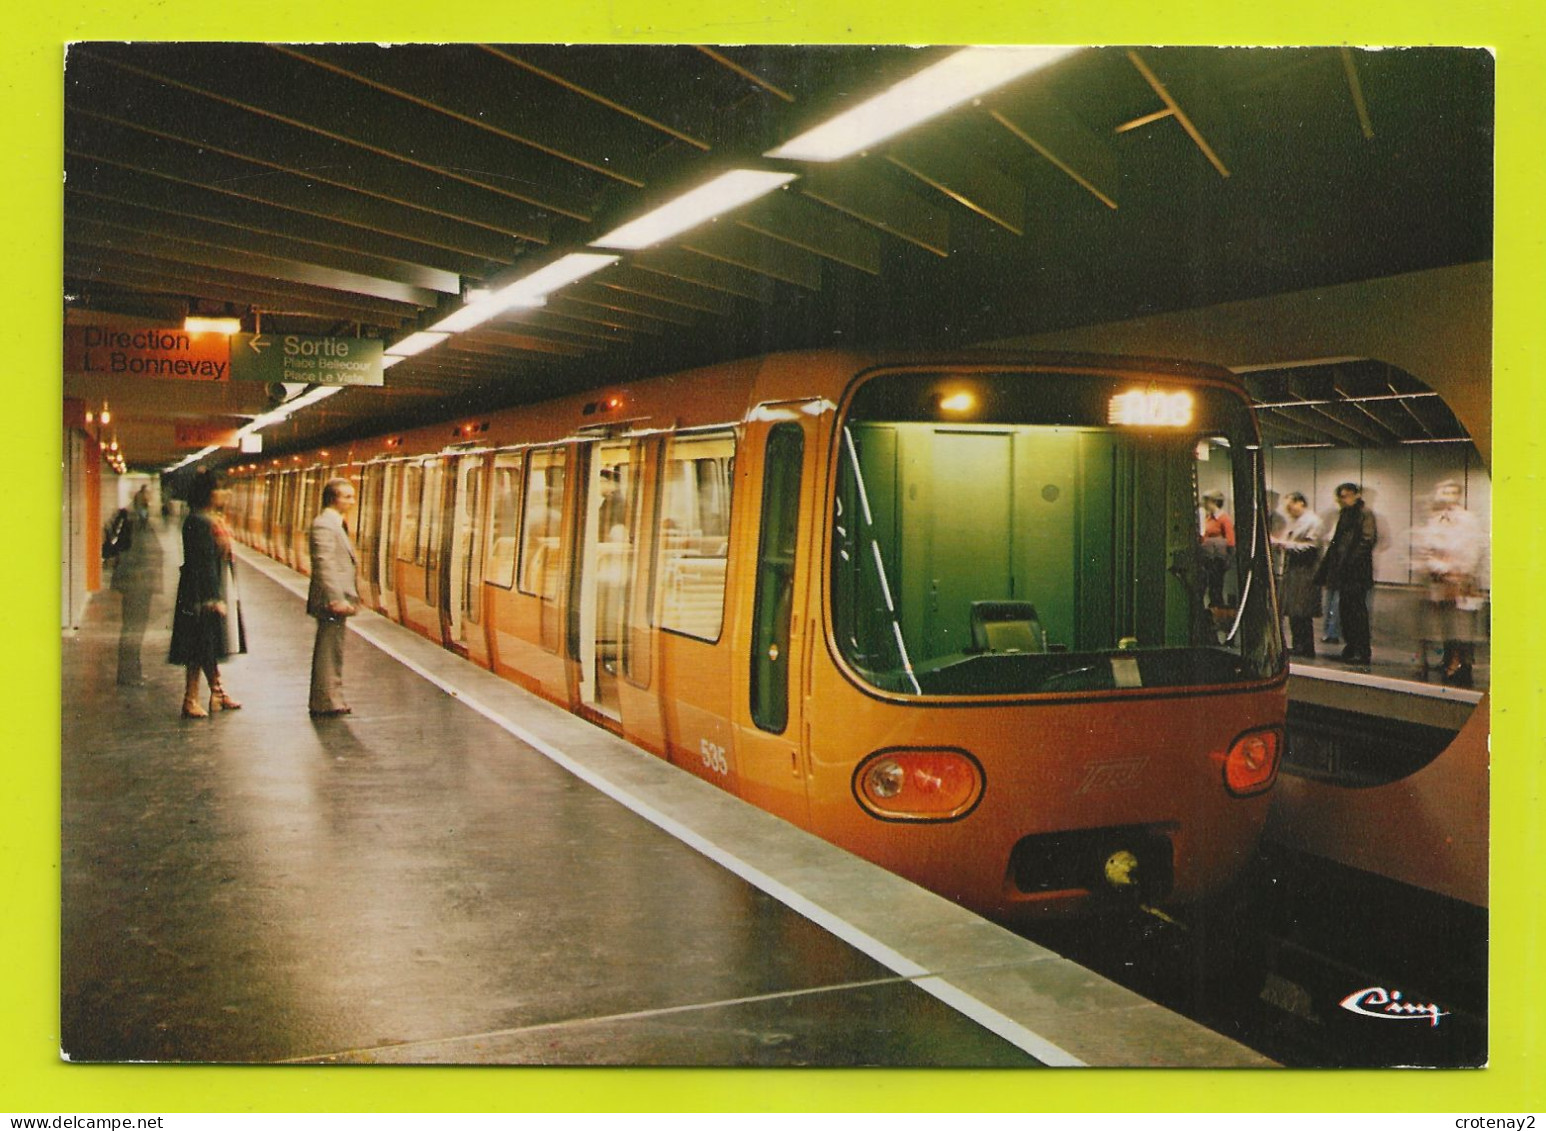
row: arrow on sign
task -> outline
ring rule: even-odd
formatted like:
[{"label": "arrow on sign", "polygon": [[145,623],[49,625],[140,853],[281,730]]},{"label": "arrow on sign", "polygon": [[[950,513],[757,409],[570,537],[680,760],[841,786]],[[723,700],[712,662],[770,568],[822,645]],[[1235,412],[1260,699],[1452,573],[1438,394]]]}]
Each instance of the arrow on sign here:
[{"label": "arrow on sign", "polygon": [[250,339],[247,344],[254,353],[260,354],[273,343],[269,340],[264,338],[259,334],[255,334]]}]

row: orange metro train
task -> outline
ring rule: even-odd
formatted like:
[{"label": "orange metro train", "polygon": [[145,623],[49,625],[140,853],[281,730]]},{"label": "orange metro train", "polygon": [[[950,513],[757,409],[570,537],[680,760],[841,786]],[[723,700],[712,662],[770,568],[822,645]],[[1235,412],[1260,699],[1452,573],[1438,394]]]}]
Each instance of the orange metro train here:
[{"label": "orange metro train", "polygon": [[[1255,852],[1284,743],[1286,667],[1268,558],[1260,438],[1244,391],[1226,370],[1169,361],[960,350],[952,354],[803,352],[745,360],[412,430],[234,470],[230,512],[239,537],[304,573],[307,526],[329,477],[356,483],[360,591],[369,607],[725,790],[987,916],[1006,922],[1121,903],[1184,904],[1222,892]],[[1231,499],[1238,539],[1233,553],[1214,554],[1199,541],[1199,499],[1215,488]]]}]

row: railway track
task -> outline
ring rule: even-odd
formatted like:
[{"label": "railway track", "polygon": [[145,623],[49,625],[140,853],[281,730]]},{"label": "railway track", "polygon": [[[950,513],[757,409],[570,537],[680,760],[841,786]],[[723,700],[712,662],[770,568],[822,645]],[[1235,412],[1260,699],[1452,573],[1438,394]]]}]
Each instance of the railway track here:
[{"label": "railway track", "polygon": [[1485,910],[1316,859],[1271,849],[1263,851],[1229,902],[1161,917],[1138,910],[1088,921],[1036,924],[1022,933],[1109,978],[1290,1067],[1476,1067],[1487,1059],[1486,991],[1487,921]]}]

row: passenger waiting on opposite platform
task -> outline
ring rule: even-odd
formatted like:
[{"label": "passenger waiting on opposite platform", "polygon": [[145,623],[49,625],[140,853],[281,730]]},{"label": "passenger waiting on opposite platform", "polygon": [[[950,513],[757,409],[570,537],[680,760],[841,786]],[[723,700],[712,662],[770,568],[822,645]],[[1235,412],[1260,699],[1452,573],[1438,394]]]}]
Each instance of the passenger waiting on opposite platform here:
[{"label": "passenger waiting on opposite platform", "polygon": [[1478,615],[1483,601],[1477,579],[1485,550],[1485,532],[1479,519],[1462,505],[1463,487],[1458,481],[1446,480],[1436,486],[1429,520],[1413,534],[1414,571],[1427,585],[1423,614],[1422,640],[1443,640],[1442,678],[1445,683],[1461,686],[1472,686]]},{"label": "passenger waiting on opposite platform", "polygon": [[1359,485],[1349,482],[1338,485],[1335,493],[1340,509],[1330,545],[1316,572],[1315,583],[1334,589],[1338,596],[1342,637],[1346,645],[1340,657],[1344,662],[1366,664],[1372,660],[1369,602],[1374,583],[1373,555],[1378,539],[1377,519],[1363,501]]},{"label": "passenger waiting on opposite platform", "polygon": [[1289,620],[1292,641],[1291,654],[1311,659],[1316,655],[1314,618],[1321,616],[1321,590],[1315,579],[1320,558],[1324,527],[1319,517],[1309,509],[1305,495],[1291,491],[1285,497],[1284,507],[1289,519],[1287,527],[1273,542],[1283,553],[1282,580],[1279,594],[1282,614]]},{"label": "passenger waiting on opposite platform", "polygon": [[[187,496],[189,513],[183,524],[183,563],[177,589],[169,661],[186,667],[185,693],[181,713],[184,718],[202,718],[219,711],[242,707],[223,688],[218,662],[235,653],[245,653],[247,648],[234,570],[232,538],[222,512],[226,495],[217,472],[204,470],[195,476]],[[200,702],[200,672],[207,678],[211,695],[207,712]]]},{"label": "passenger waiting on opposite platform", "polygon": [[1210,490],[1202,495],[1204,510],[1201,532],[1201,548],[1208,603],[1215,608],[1224,607],[1224,584],[1230,560],[1236,544],[1234,522],[1224,509],[1225,497],[1222,491]]}]

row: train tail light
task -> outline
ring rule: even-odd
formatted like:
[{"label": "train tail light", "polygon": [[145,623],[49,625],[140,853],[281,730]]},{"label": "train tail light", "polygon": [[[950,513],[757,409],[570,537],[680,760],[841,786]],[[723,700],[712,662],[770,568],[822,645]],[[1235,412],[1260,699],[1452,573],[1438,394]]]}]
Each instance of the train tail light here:
[{"label": "train tail light", "polygon": [[973,808],[982,795],[984,780],[980,765],[967,752],[950,749],[888,749],[873,754],[859,765],[854,776],[854,791],[861,804],[876,816],[894,820],[948,820],[963,816]]},{"label": "train tail light", "polygon": [[1284,741],[1283,731],[1279,728],[1268,728],[1246,732],[1232,742],[1224,763],[1224,781],[1228,790],[1237,796],[1248,796],[1260,793],[1270,788],[1276,777]]}]

